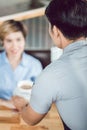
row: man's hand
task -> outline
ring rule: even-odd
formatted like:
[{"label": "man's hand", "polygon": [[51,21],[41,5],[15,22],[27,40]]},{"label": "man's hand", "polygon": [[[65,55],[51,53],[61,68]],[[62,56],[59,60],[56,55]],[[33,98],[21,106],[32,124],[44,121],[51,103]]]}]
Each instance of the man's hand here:
[{"label": "man's hand", "polygon": [[18,111],[22,111],[22,110],[28,103],[29,102],[22,97],[18,96],[13,96],[12,99],[14,105]]}]

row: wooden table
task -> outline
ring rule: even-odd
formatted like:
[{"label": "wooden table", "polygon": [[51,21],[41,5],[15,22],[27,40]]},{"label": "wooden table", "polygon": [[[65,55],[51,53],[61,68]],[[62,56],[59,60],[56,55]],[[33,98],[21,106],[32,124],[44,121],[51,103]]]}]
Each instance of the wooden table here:
[{"label": "wooden table", "polygon": [[[55,105],[53,104],[51,109],[45,117],[38,125],[32,126],[28,126],[22,119],[18,113],[11,110],[1,109],[0,110],[0,130],[64,130],[62,122],[57,112]],[[5,119],[6,114],[7,116]]]}]

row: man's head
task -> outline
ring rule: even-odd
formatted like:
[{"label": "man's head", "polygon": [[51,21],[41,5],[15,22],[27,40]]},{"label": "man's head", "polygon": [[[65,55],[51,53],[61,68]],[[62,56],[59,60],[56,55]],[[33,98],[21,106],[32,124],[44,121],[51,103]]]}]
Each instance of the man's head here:
[{"label": "man's head", "polygon": [[65,37],[71,40],[74,40],[81,37],[87,37],[87,0],[52,0],[49,4],[47,8],[46,9],[45,13],[51,25],[51,28],[55,25],[63,34]]}]

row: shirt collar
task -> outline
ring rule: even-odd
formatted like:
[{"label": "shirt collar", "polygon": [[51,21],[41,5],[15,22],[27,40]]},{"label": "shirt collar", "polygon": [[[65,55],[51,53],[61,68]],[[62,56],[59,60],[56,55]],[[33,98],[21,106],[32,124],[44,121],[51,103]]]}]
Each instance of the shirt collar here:
[{"label": "shirt collar", "polygon": [[24,66],[28,66],[28,64],[29,66],[28,61],[26,57],[26,53],[25,52],[22,54],[22,58],[20,64],[20,65]]},{"label": "shirt collar", "polygon": [[70,44],[64,48],[63,53],[67,53],[72,51],[75,50],[79,49],[86,45],[87,47],[87,40],[81,40],[74,42]]},{"label": "shirt collar", "polygon": [[[22,55],[22,59],[20,63],[20,65],[24,66],[28,66],[28,59],[27,61],[25,51]],[[9,64],[9,61],[6,55],[6,53],[7,52],[3,51],[2,56],[2,64]]]},{"label": "shirt collar", "polygon": [[4,64],[9,63],[8,59],[6,55],[6,52],[4,50],[2,53],[2,63]]}]

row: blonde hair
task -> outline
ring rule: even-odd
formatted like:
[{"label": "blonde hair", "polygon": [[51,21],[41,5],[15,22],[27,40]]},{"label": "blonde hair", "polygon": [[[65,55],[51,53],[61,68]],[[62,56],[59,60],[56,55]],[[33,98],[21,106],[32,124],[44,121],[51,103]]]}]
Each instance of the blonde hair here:
[{"label": "blonde hair", "polygon": [[4,22],[3,22],[0,27],[0,41],[1,45],[3,45],[3,41],[7,35],[13,32],[16,32],[21,31],[24,37],[25,38],[26,38],[27,32],[27,28],[26,27],[22,22],[13,20],[9,20]]}]

